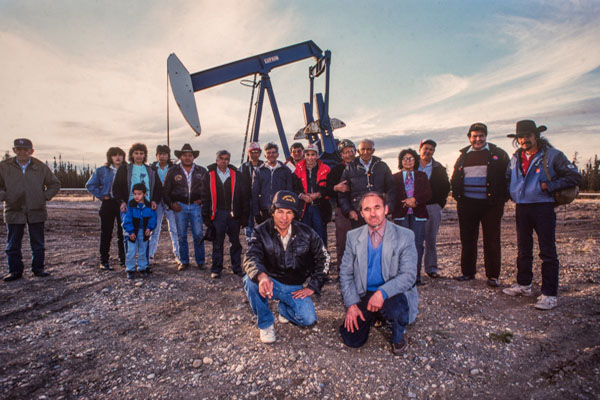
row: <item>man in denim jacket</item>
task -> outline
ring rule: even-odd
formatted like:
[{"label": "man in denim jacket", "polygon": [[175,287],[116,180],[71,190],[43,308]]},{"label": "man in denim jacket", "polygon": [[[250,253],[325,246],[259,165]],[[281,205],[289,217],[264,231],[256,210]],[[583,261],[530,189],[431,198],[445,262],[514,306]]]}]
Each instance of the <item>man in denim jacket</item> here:
[{"label": "man in denim jacket", "polygon": [[[556,217],[554,210],[554,193],[559,190],[580,185],[581,176],[575,167],[562,152],[552,147],[548,141],[539,134],[547,129],[544,125],[536,127],[535,121],[523,120],[516,123],[516,133],[507,136],[514,138],[514,144],[520,148],[514,154],[507,169],[510,196],[516,204],[516,218],[518,247],[517,268],[517,282],[502,292],[512,296],[523,295],[532,296],[533,230],[537,233],[542,263],[542,293],[534,308],[548,310],[556,307],[559,275],[559,263],[557,255],[555,239]],[[548,180],[544,167],[545,162],[550,178]]]}]

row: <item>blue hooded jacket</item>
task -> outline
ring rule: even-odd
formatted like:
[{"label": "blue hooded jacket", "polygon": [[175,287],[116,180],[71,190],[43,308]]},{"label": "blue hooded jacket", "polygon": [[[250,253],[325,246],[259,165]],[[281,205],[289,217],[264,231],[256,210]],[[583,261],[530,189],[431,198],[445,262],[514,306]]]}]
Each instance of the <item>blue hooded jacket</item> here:
[{"label": "blue hooded jacket", "polygon": [[138,203],[131,199],[128,206],[128,210],[124,213],[122,213],[122,226],[127,236],[135,232],[136,236],[141,228],[144,233],[144,241],[148,240],[150,236],[146,236],[145,233],[146,229],[152,231],[156,228],[157,220],[156,212],[150,207],[150,203],[145,200],[144,203]]},{"label": "blue hooded jacket", "polygon": [[[558,190],[576,186],[581,183],[582,178],[574,164],[572,164],[562,152],[552,147],[545,139],[540,139],[540,148],[531,161],[527,173],[523,175],[521,164],[521,159],[522,149],[517,150],[512,157],[508,166],[506,174],[511,199],[518,204],[543,203],[554,203],[553,193]],[[552,180],[548,181],[543,164],[543,157],[546,153],[548,171],[551,179]],[[542,182],[546,182],[548,189],[547,191],[542,190],[541,185]]]}]

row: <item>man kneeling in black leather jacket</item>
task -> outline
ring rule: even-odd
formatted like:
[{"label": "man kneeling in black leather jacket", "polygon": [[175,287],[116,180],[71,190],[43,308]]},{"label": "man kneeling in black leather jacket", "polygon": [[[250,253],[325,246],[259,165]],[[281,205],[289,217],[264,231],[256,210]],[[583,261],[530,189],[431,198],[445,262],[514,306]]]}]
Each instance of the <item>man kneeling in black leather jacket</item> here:
[{"label": "man kneeling in black leather jacket", "polygon": [[[260,340],[265,343],[273,343],[276,339],[274,329],[274,317],[268,306],[268,299],[278,299],[279,323],[291,322],[300,326],[310,326],[316,322],[316,313],[310,296],[315,293],[319,294],[329,269],[330,257],[318,234],[312,228],[294,219],[297,212],[298,197],[291,191],[279,191],[274,196],[271,209],[271,217],[256,227],[248,245],[243,267],[247,275],[244,278],[245,289],[253,312],[257,317],[257,324],[260,331]],[[303,286],[308,279],[308,285]]]}]

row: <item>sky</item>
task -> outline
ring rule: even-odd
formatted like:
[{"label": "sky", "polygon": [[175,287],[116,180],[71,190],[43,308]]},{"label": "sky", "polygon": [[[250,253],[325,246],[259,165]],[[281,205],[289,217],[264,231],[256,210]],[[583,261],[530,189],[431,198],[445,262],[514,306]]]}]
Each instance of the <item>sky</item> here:
[{"label": "sky", "polygon": [[[229,149],[233,165],[239,164],[248,115],[251,90],[235,81],[195,93],[203,133],[197,138],[183,118],[167,88],[167,55],[175,53],[191,73],[308,40],[331,52],[330,116],[343,120],[347,126],[334,132],[335,138],[373,139],[377,154],[396,172],[398,151],[407,147],[417,148],[421,139],[432,138],[439,143],[434,158],[451,168],[461,148],[468,145],[467,130],[472,122],[485,122],[489,128],[488,140],[511,153],[515,150],[506,135],[514,131],[516,120],[531,119],[549,128],[543,135],[570,158],[577,152],[580,166],[600,151],[600,1],[477,1],[384,1],[270,0],[260,1],[144,0],[117,1],[65,0],[0,0],[0,48],[3,54],[0,63],[0,152],[11,150],[13,138],[26,137],[34,142],[35,156],[46,161],[61,153],[63,160],[101,166],[108,148],[116,145],[127,151],[133,142],[147,143],[153,161],[156,145],[166,143],[167,117],[170,123],[171,149],[179,149],[186,142],[202,152],[196,162],[204,166],[215,161],[215,151]],[[308,69],[315,61],[308,59],[273,70],[270,74],[288,142],[304,123],[302,104],[309,99]],[[264,104],[259,142],[279,141],[268,101]],[[322,93],[324,82],[317,78],[316,89]]]}]

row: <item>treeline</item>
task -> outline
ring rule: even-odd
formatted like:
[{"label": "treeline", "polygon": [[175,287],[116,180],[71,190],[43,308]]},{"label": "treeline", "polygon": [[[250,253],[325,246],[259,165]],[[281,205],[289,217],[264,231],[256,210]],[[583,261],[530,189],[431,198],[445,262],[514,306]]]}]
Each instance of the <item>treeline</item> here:
[{"label": "treeline", "polygon": [[[600,191],[600,160],[596,154],[593,160],[591,159],[587,162],[583,168],[581,168],[581,173],[583,178],[582,183],[580,186],[580,191]],[[575,156],[575,161],[576,159],[577,153]]]},{"label": "treeline", "polygon": [[75,165],[70,162],[62,160],[62,156],[59,154],[58,160],[54,156],[52,165],[50,165],[47,160],[46,163],[57,177],[61,183],[61,188],[84,188],[86,183],[94,172],[95,168],[90,167],[90,165],[80,167]]}]

